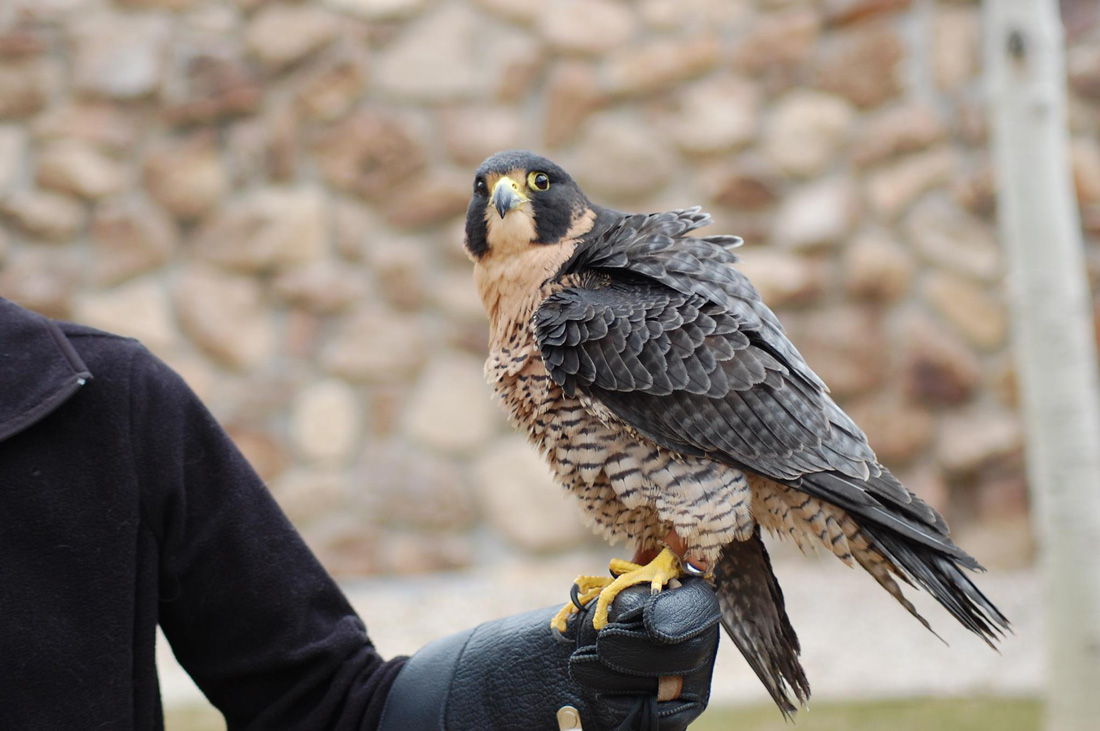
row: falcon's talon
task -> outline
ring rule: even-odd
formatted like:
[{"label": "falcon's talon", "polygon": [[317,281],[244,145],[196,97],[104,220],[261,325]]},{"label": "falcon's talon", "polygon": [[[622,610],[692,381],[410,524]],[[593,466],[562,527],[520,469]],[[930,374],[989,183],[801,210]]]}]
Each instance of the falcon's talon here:
[{"label": "falcon's talon", "polygon": [[[612,582],[600,591],[593,617],[593,627],[598,630],[603,629],[608,623],[608,613],[612,602],[621,591],[631,586],[644,583],[650,583],[651,594],[656,594],[669,582],[684,575],[683,563],[677,555],[668,548],[664,548],[650,563],[643,566],[629,564],[637,568],[618,575]],[[620,566],[630,562],[621,561]]]},{"label": "falcon's talon", "polygon": [[580,589],[577,583],[575,581],[570,590],[570,599],[578,611],[584,608],[584,603],[581,602],[579,598],[579,593]]},{"label": "falcon's talon", "polygon": [[580,575],[576,578],[570,590],[570,602],[564,605],[554,617],[551,622],[551,627],[561,633],[566,631],[568,618],[582,609],[594,599],[598,597],[603,589],[613,583],[614,579],[605,577]]},{"label": "falcon's talon", "polygon": [[703,577],[707,576],[709,570],[698,568],[688,560],[683,563],[683,570],[686,575],[697,577]]}]

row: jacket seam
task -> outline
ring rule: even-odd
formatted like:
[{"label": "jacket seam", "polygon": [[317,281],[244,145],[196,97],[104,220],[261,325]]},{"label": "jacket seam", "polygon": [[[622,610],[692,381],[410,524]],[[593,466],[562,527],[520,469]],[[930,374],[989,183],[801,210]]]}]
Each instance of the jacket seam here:
[{"label": "jacket seam", "polygon": [[47,321],[47,331],[72,371],[79,377],[90,377],[86,366],[65,334],[58,325],[51,321]]}]

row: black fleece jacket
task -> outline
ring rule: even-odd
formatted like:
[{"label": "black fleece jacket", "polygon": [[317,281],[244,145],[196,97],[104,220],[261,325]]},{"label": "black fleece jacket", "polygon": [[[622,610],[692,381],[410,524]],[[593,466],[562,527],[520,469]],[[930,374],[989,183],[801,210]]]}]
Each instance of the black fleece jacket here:
[{"label": "black fleece jacket", "polygon": [[369,641],[361,621],[275,503],[266,488],[200,402],[176,374],[134,341],[73,325],[54,323],[0,298],[0,729],[73,729],[122,730],[163,728],[155,655],[155,628],[159,622],[181,663],[234,729],[375,729],[387,693],[404,660],[382,661]]}]

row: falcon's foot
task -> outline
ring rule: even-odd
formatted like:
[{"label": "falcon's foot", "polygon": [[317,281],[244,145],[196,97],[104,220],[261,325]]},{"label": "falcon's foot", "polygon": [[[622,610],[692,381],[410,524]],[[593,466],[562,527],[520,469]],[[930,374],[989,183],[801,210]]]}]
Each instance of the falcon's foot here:
[{"label": "falcon's foot", "polygon": [[672,580],[684,575],[683,565],[678,555],[668,548],[664,548],[654,559],[644,566],[624,561],[613,560],[610,568],[617,577],[599,592],[597,603],[593,616],[593,627],[598,630],[606,626],[611,603],[622,590],[638,584],[650,583],[651,593],[657,593]]},{"label": "falcon's foot", "polygon": [[[567,621],[569,617],[591,601],[599,596],[600,592],[614,582],[614,577],[583,576],[583,575],[576,578],[571,595],[571,601],[564,606],[554,617],[551,622],[551,626],[560,632],[564,632],[567,628]],[[612,572],[618,559],[613,559],[611,564]],[[629,562],[622,561],[623,565]]]},{"label": "falcon's foot", "polygon": [[570,601],[552,619],[551,625],[561,632],[565,632],[568,618],[595,598],[597,603],[593,617],[593,625],[598,630],[607,625],[610,604],[622,589],[642,583],[649,583],[654,594],[672,580],[684,574],[682,562],[674,552],[665,547],[649,564],[643,565],[619,559],[612,559],[608,567],[613,577],[578,576],[575,582]]}]

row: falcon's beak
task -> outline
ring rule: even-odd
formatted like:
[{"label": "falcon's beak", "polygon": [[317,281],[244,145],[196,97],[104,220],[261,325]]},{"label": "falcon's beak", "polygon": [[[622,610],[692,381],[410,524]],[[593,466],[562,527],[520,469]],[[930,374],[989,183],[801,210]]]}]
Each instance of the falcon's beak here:
[{"label": "falcon's beak", "polygon": [[495,185],[492,192],[490,203],[497,211],[502,220],[508,212],[517,208],[529,199],[522,192],[520,185],[507,176],[502,176]]}]

